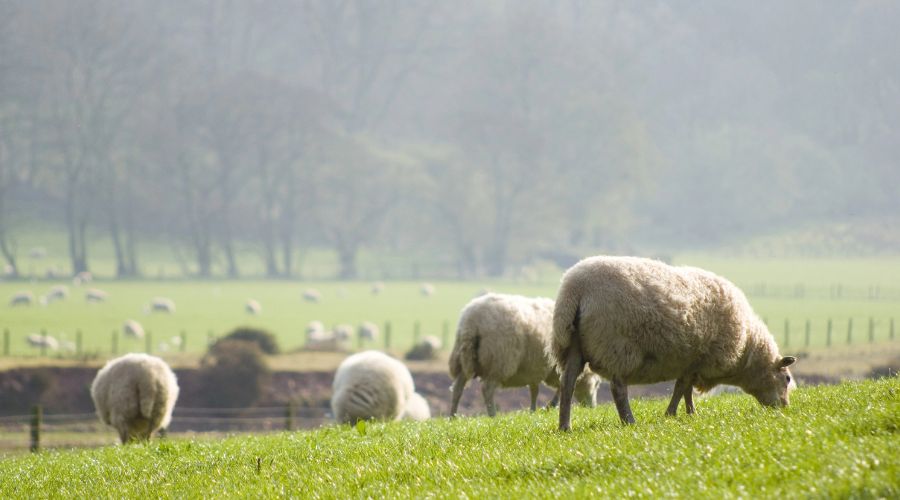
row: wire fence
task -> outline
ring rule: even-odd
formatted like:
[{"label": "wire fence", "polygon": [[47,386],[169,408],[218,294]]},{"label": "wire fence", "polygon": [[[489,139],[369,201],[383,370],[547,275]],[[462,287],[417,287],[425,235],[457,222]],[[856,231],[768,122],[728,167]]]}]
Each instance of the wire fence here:
[{"label": "wire fence", "polygon": [[[262,433],[315,428],[331,421],[330,409],[325,407],[297,407],[293,405],[247,408],[201,408],[175,407],[170,425],[165,431],[165,436],[180,437],[217,437],[224,434],[243,433]],[[35,406],[30,415],[0,416],[0,450],[7,452],[53,448],[78,448],[110,445],[118,442],[118,436],[115,430],[101,423],[95,413],[60,414],[44,414],[40,406]]]},{"label": "wire fence", "polygon": [[744,284],[741,288],[747,296],[760,298],[793,299],[844,300],[873,301],[900,301],[900,287],[887,287],[879,285],[853,286],[838,283],[827,285],[785,284],[776,284],[761,282]]}]

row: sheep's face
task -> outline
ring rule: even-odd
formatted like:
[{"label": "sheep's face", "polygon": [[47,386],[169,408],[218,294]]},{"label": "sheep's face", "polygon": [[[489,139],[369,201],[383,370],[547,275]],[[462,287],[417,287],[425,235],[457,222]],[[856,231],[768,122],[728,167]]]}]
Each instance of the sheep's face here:
[{"label": "sheep's face", "polygon": [[788,406],[789,402],[789,392],[797,386],[788,367],[796,361],[796,358],[788,356],[779,359],[769,368],[761,381],[760,385],[749,391],[759,402],[765,406],[778,407]]}]

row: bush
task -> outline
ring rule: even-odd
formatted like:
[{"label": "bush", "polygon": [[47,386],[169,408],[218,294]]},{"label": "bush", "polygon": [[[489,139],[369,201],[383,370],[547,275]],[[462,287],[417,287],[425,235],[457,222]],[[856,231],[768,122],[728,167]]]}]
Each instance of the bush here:
[{"label": "bush", "polygon": [[278,354],[280,351],[275,335],[270,332],[262,329],[250,327],[238,327],[216,342],[213,347],[220,342],[231,340],[238,340],[256,343],[263,353],[271,355]]},{"label": "bush", "polygon": [[264,355],[256,342],[243,340],[223,339],[214,344],[201,362],[200,381],[202,389],[201,396],[209,407],[249,407],[259,400],[268,384],[271,374]]}]

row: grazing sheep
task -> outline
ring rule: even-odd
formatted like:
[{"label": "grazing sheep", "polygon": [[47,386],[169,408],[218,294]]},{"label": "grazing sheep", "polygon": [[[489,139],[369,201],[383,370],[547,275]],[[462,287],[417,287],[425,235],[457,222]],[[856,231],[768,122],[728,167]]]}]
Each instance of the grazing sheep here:
[{"label": "grazing sheep", "polygon": [[173,408],[178,397],[179,389],[175,375],[167,364],[160,358],[145,354],[132,353],[109,361],[97,374],[91,386],[91,394],[98,416],[103,423],[113,427],[118,431],[121,442],[126,443],[132,440],[149,440],[152,433],[169,425]]},{"label": "grazing sheep", "polygon": [[123,325],[123,332],[125,336],[134,338],[139,339],[143,338],[145,334],[144,330],[141,324],[134,320],[128,319]]},{"label": "grazing sheep", "polygon": [[57,285],[52,287],[49,291],[44,297],[44,302],[49,304],[50,303],[66,299],[68,296],[69,292],[67,287],[63,285]]},{"label": "grazing sheep", "polygon": [[324,324],[320,321],[315,320],[308,323],[306,327],[306,335],[308,340],[311,337],[319,337],[321,338],[324,333],[325,335],[325,329]]},{"label": "grazing sheep", "polygon": [[359,420],[375,419],[382,420],[397,420],[403,417],[407,409],[411,410],[410,418],[420,414],[417,401],[410,409],[409,400],[415,392],[413,379],[408,369],[402,362],[378,351],[365,351],[350,356],[341,363],[336,372],[333,384],[333,394],[331,400],[332,413],[338,422],[354,424]]},{"label": "grazing sheep", "polygon": [[174,313],[176,309],[174,301],[168,298],[164,297],[156,297],[151,300],[149,305],[145,309],[146,311],[153,312]]},{"label": "grazing sheep", "polygon": [[343,352],[349,350],[348,340],[337,338],[333,332],[323,332],[323,333],[308,337],[304,345],[303,349],[309,351],[336,352]]},{"label": "grazing sheep", "polygon": [[358,335],[359,339],[364,341],[373,342],[377,340],[379,336],[380,331],[378,326],[370,321],[361,323],[358,331]]},{"label": "grazing sheep", "polygon": [[256,300],[252,299],[248,299],[245,305],[245,311],[249,314],[253,315],[257,315],[261,313],[261,304]]},{"label": "grazing sheep", "polygon": [[426,399],[414,391],[410,396],[403,413],[401,416],[402,419],[418,421],[423,421],[429,419],[431,416],[430,408]]},{"label": "grazing sheep", "polygon": [[354,333],[354,329],[352,325],[344,324],[339,324],[334,327],[333,332],[334,337],[339,340],[344,341],[349,341],[352,337]]},{"label": "grazing sheep", "polygon": [[73,278],[73,282],[74,286],[79,286],[83,284],[90,283],[93,279],[92,274],[88,271],[83,271],[76,274]]},{"label": "grazing sheep", "polygon": [[385,287],[383,282],[374,282],[371,287],[371,293],[374,295],[378,295],[383,292]]},{"label": "grazing sheep", "polygon": [[21,291],[14,294],[10,300],[9,305],[13,307],[22,305],[29,306],[36,301],[33,293],[29,291]]},{"label": "grazing sheep", "polygon": [[26,337],[26,342],[32,347],[38,347],[36,348],[44,347],[50,350],[57,350],[59,347],[59,342],[53,337],[49,335],[31,334]]},{"label": "grazing sheep", "polygon": [[315,303],[320,302],[321,298],[321,294],[318,290],[314,289],[308,289],[303,292],[303,299],[308,302]]},{"label": "grazing sheep", "polygon": [[435,287],[429,283],[423,283],[420,287],[420,292],[422,296],[427,297],[434,295],[435,291]]},{"label": "grazing sheep", "polygon": [[105,302],[108,297],[108,293],[102,290],[95,288],[90,288],[85,291],[85,299],[87,302],[94,303]]},{"label": "grazing sheep", "polygon": [[[489,416],[494,416],[497,410],[494,400],[494,393],[497,387],[518,387],[529,386],[532,412],[536,409],[539,388],[541,381],[552,387],[559,387],[559,376],[546,351],[551,339],[554,302],[547,298],[531,298],[514,295],[492,293],[472,300],[462,310],[455,343],[449,361],[449,371],[453,380],[452,391],[451,416],[456,414],[460,398],[467,381],[478,376],[482,383],[482,393]],[[592,407],[595,403],[595,393],[599,380],[594,374],[586,373],[579,378],[579,399]]]},{"label": "grazing sheep", "polygon": [[774,340],[765,325],[754,313],[744,294],[730,282],[710,272],[690,267],[674,267],[645,258],[599,256],[582,260],[564,274],[557,298],[550,354],[563,373],[560,409],[560,430],[569,430],[571,399],[574,378],[588,362],[591,370],[610,380],[611,391],[621,420],[626,423],[634,422],[627,395],[627,384],[646,384],[676,379],[675,387],[666,414],[674,415],[683,397],[687,413],[693,413],[692,391],[694,386],[705,392],[719,384],[737,385],[768,407],[788,405],[788,392],[793,386],[788,366],[795,362],[795,357],[782,357]]},{"label": "grazing sheep", "polygon": [[407,352],[404,359],[411,360],[429,360],[436,359],[439,350],[441,349],[442,345],[441,341],[437,337],[428,335],[424,337]]}]

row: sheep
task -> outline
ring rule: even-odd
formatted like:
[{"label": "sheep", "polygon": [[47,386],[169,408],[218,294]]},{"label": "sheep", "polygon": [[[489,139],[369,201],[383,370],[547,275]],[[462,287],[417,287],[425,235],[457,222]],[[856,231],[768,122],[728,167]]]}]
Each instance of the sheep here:
[{"label": "sheep", "polygon": [[333,330],[333,334],[335,338],[341,341],[349,341],[352,337],[354,332],[354,328],[350,325],[346,324],[340,324],[335,326]]},{"label": "sheep", "polygon": [[312,337],[317,337],[321,338],[325,333],[325,329],[324,324],[320,321],[315,320],[308,323],[306,329],[306,335],[308,340]]},{"label": "sheep", "polygon": [[83,271],[76,274],[73,278],[73,286],[80,286],[83,284],[90,283],[93,279],[92,274],[88,271]]},{"label": "sheep", "polygon": [[123,444],[133,440],[149,440],[152,433],[169,425],[173,409],[179,393],[179,389],[176,377],[170,367],[160,358],[146,354],[131,353],[107,362],[103,368],[99,370],[91,386],[91,395],[99,418],[103,423],[116,429]]},{"label": "sheep", "polygon": [[261,313],[261,304],[256,300],[252,299],[248,299],[245,305],[245,311],[249,314],[253,315],[257,315]]},{"label": "sheep", "polygon": [[129,319],[124,322],[123,327],[123,332],[126,336],[134,338],[139,339],[143,338],[145,334],[144,330],[141,324],[134,320]]},{"label": "sheep", "polygon": [[[546,351],[551,339],[554,302],[548,298],[531,298],[514,295],[490,293],[470,301],[461,312],[456,339],[449,361],[449,372],[453,379],[452,390],[451,416],[456,414],[460,398],[467,381],[478,376],[482,382],[482,393],[489,416],[495,416],[497,409],[494,400],[494,393],[497,387],[516,387],[529,386],[532,412],[536,410],[538,392],[541,381],[552,387],[559,387],[559,377]],[[579,399],[587,405],[594,406],[598,377],[586,372],[579,380]]]},{"label": "sheep", "polygon": [[145,309],[146,312],[153,312],[174,313],[176,309],[174,301],[168,298],[164,297],[154,297]]},{"label": "sheep", "polygon": [[318,290],[310,288],[305,290],[302,295],[304,300],[308,302],[315,303],[320,302],[321,298],[321,294]]},{"label": "sheep", "polygon": [[35,334],[31,334],[26,337],[26,342],[32,347],[44,347],[50,350],[57,350],[59,347],[59,342],[53,337],[49,335]]},{"label": "sheep", "polygon": [[400,419],[419,421],[423,421],[429,419],[431,415],[430,409],[426,399],[414,391],[410,396],[403,413]]},{"label": "sheep", "polygon": [[421,341],[412,346],[412,348],[406,353],[405,358],[408,360],[428,360],[435,359],[439,350],[441,349],[442,345],[441,341],[437,337],[429,335],[422,338]]},{"label": "sheep", "polygon": [[59,300],[63,300],[68,297],[69,292],[67,287],[63,285],[57,285],[52,287],[49,291],[44,297],[44,303],[51,303]]},{"label": "sheep", "polygon": [[10,299],[9,306],[13,307],[22,305],[29,306],[36,301],[33,293],[29,291],[21,291],[14,294]]},{"label": "sheep", "polygon": [[102,290],[95,288],[90,288],[85,291],[85,300],[90,303],[94,303],[105,302],[108,297],[108,293]]},{"label": "sheep", "polygon": [[793,356],[782,357],[774,340],[763,322],[755,314],[743,293],[726,279],[699,268],[670,266],[661,262],[643,258],[598,256],[582,260],[565,273],[557,297],[550,354],[562,373],[559,429],[569,431],[571,399],[574,377],[587,363],[592,371],[610,380],[611,390],[621,421],[627,424],[635,422],[628,400],[626,384],[646,384],[676,379],[675,386],[666,414],[674,416],[683,397],[688,415],[694,412],[692,397],[693,386],[705,392],[719,384],[737,385],[768,407],[788,405],[788,395],[794,384],[788,367],[797,360]]},{"label": "sheep", "polygon": [[374,282],[371,286],[371,293],[374,295],[378,295],[383,292],[385,287],[383,282]]},{"label": "sheep", "polygon": [[346,351],[348,348],[348,344],[353,332],[352,326],[346,325],[337,325],[331,333],[324,330],[324,325],[318,321],[313,321],[308,324],[306,334],[306,342],[304,346],[304,350],[319,351]]},{"label": "sheep", "polygon": [[413,402],[410,407],[410,400],[415,392],[414,382],[408,369],[403,363],[381,352],[375,351],[365,351],[349,356],[339,365],[334,378],[331,402],[332,413],[337,422],[354,424],[359,420],[375,419],[382,420],[397,420],[408,414],[411,419],[421,415],[421,402]]},{"label": "sheep", "polygon": [[435,294],[435,288],[432,284],[428,283],[422,283],[420,287],[420,292],[423,297],[429,297]]},{"label": "sheep", "polygon": [[366,321],[360,324],[358,331],[358,336],[360,340],[366,341],[373,342],[377,340],[379,336],[379,327],[374,323]]}]

